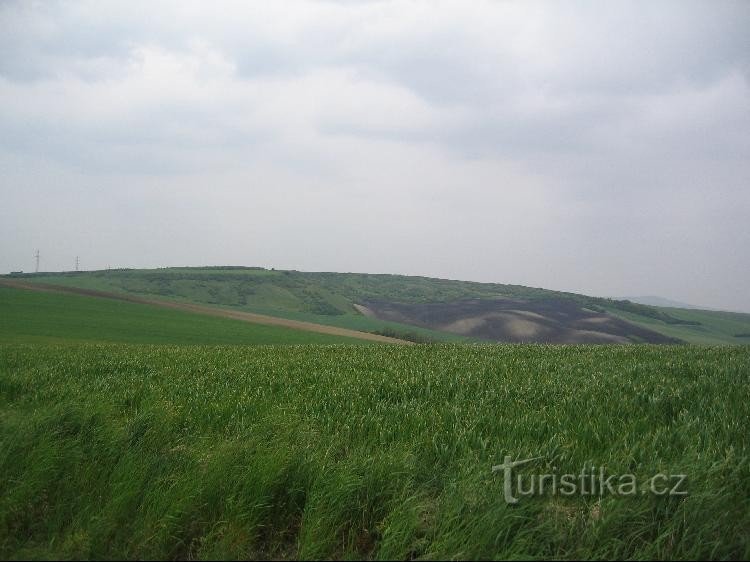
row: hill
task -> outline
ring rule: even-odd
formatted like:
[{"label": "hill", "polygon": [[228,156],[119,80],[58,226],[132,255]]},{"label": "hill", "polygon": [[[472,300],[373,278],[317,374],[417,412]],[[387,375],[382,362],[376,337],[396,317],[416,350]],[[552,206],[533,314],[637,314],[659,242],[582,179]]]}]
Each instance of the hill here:
[{"label": "hill", "polygon": [[730,322],[709,311],[687,311],[649,306],[631,302],[515,285],[473,282],[398,275],[319,272],[282,271],[243,267],[206,267],[202,268],[170,268],[151,270],[117,270],[21,275],[22,281],[70,286],[186,303],[192,303],[255,313],[419,340],[442,341],[573,342],[581,343],[630,342],[662,343],[684,341],[699,343],[747,343],[746,333],[750,333],[750,314],[736,314]]},{"label": "hill", "polygon": [[361,339],[247,322],[140,303],[89,296],[48,291],[27,290],[0,285],[0,343],[38,343],[73,342],[225,345],[230,344],[306,344],[359,343]]},{"label": "hill", "polygon": [[696,309],[701,309],[701,307],[686,303],[657,296],[639,296],[635,297],[624,297],[620,300],[628,300],[635,303],[640,304],[665,308]]}]

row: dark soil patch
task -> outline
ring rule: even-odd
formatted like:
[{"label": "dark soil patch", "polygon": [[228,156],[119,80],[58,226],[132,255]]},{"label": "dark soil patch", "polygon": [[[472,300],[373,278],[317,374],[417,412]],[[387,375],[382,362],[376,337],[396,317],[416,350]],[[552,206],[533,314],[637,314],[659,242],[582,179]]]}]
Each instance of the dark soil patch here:
[{"label": "dark soil patch", "polygon": [[470,299],[443,303],[400,303],[372,300],[362,302],[374,316],[380,319],[418,326],[496,342],[541,343],[628,343],[633,342],[656,343],[680,343],[677,340],[604,313],[585,309],[573,301],[562,299],[539,299],[532,300],[508,299]]}]

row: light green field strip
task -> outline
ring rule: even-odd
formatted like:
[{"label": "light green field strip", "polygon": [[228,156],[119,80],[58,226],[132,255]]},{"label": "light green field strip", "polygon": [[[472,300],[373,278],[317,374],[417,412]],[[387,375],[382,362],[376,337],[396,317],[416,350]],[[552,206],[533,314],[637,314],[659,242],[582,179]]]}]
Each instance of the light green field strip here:
[{"label": "light green field strip", "polygon": [[193,310],[184,307],[99,297],[46,290],[30,290],[0,284],[0,342],[53,342],[72,341],[194,344],[252,344],[355,343],[377,340],[376,336],[354,332],[348,338],[343,329],[338,333],[322,330],[298,329],[281,323],[273,324],[262,319],[258,321],[220,311],[205,310],[198,306]]}]

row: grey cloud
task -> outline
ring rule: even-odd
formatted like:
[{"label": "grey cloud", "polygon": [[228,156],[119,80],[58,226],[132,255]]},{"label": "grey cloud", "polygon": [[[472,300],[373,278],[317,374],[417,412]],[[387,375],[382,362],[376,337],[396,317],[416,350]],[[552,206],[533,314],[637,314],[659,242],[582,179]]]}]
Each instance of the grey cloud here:
[{"label": "grey cloud", "polygon": [[35,246],[44,247],[49,266],[65,267],[64,254],[87,253],[86,264],[144,266],[196,263],[242,263],[303,269],[360,270],[426,274],[517,283],[611,295],[660,293],[674,299],[749,310],[750,257],[746,221],[750,208],[750,50],[747,37],[750,9],[748,2],[539,3],[531,2],[358,2],[222,3],[208,10],[203,3],[105,3],[83,2],[6,2],[0,5],[0,198],[0,270],[21,269]]}]

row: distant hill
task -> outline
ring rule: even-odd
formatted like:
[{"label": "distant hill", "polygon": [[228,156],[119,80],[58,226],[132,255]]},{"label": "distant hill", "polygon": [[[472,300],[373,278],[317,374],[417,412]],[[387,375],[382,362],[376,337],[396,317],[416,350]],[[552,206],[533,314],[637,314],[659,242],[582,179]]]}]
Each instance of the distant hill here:
[{"label": "distant hill", "polygon": [[633,342],[665,343],[682,341],[695,343],[724,344],[748,343],[750,315],[657,307],[626,300],[609,299],[517,285],[473,282],[401,275],[294,271],[241,267],[202,267],[143,270],[130,269],[78,272],[12,275],[23,282],[54,284],[236,310],[381,334],[414,341],[582,343]]},{"label": "distant hill", "polygon": [[632,302],[649,306],[678,308],[687,309],[696,309],[711,310],[697,306],[657,296],[639,296],[637,297],[624,297],[623,300],[628,300]]}]

